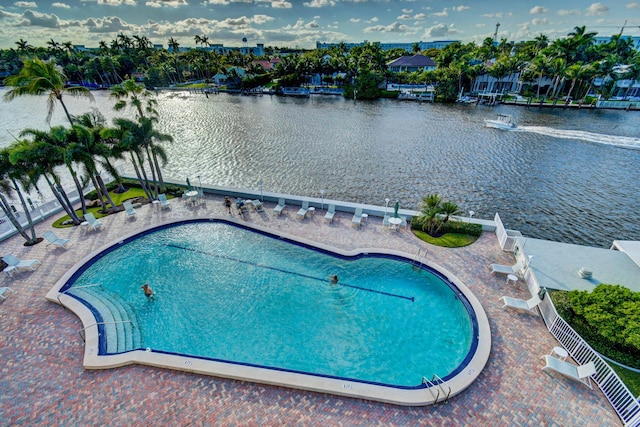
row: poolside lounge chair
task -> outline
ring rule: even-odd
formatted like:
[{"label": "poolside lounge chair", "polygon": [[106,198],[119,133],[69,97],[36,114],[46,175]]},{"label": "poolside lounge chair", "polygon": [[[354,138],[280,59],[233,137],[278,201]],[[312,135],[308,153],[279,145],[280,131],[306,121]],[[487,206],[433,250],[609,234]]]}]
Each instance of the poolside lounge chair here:
[{"label": "poolside lounge chair", "polygon": [[71,243],[72,242],[68,239],[59,238],[54,232],[50,231],[47,231],[42,234],[47,241],[48,242],[46,246],[47,247],[51,245],[64,248],[65,250],[67,244]]},{"label": "poolside lounge chair", "polygon": [[354,215],[352,219],[352,226],[354,226],[358,227],[361,225],[362,217],[362,208],[356,208]]},{"label": "poolside lounge chair", "polygon": [[6,287],[1,287],[0,290],[0,299],[5,300],[7,299],[7,295],[9,291],[14,292],[15,292],[12,288]]},{"label": "poolside lounge chair", "polygon": [[563,361],[555,357],[549,355],[545,355],[545,366],[541,369],[544,371],[554,371],[580,382],[592,389],[590,378],[593,375],[597,372],[593,360],[587,363],[579,366],[573,364],[569,362]]},{"label": "poolside lounge chair", "polygon": [[325,219],[328,223],[332,223],[333,219],[335,215],[335,205],[333,204],[329,204],[327,212],[324,217]]},{"label": "poolside lounge chair", "polygon": [[274,209],[273,211],[275,215],[280,215],[285,207],[286,207],[285,200],[284,198],[279,198],[278,204],[277,205]]},{"label": "poolside lounge chair", "polygon": [[260,213],[264,212],[263,206],[261,201],[257,199],[253,200],[250,201],[250,202],[256,212]]},{"label": "poolside lounge chair", "polygon": [[127,218],[128,217],[132,217],[136,215],[136,212],[132,205],[133,204],[129,201],[125,201],[123,202],[123,206],[125,209]]},{"label": "poolside lounge chair", "polygon": [[94,214],[89,212],[89,213],[85,214],[84,218],[85,220],[81,225],[84,227],[90,227],[94,230],[96,230],[101,227],[103,226],[103,224],[100,220],[95,218]]},{"label": "poolside lounge chair", "polygon": [[524,261],[521,260],[512,266],[508,266],[494,263],[489,266],[492,273],[509,274],[515,274],[517,275],[524,266]]},{"label": "poolside lounge chair", "polygon": [[167,200],[166,194],[163,193],[158,195],[158,199],[162,208],[170,208],[171,203],[169,202],[171,201]]},{"label": "poolside lounge chair", "polygon": [[535,310],[537,306],[541,301],[537,294],[528,300],[524,300],[516,298],[506,296],[500,297],[504,302],[503,308],[507,307],[519,310],[528,311],[537,314]]},{"label": "poolside lounge chair", "polygon": [[302,220],[303,219],[305,218],[309,209],[309,202],[307,201],[303,201],[302,206],[297,213],[297,218]]},{"label": "poolside lounge chair", "polygon": [[25,260],[21,260],[17,258],[11,254],[8,254],[1,258],[8,266],[3,270],[8,276],[12,276],[16,272],[26,269],[35,270],[35,266],[41,264],[40,260],[35,259]]}]

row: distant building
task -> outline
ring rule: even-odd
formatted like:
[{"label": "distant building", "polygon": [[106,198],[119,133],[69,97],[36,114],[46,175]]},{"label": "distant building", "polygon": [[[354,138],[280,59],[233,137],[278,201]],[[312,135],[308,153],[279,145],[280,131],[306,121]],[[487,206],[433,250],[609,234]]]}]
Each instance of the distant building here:
[{"label": "distant building", "polygon": [[418,54],[411,56],[403,56],[386,64],[388,69],[388,70],[394,72],[406,72],[429,71],[436,70],[437,64],[432,59],[423,55]]},{"label": "distant building", "polygon": [[[639,51],[640,51],[640,36],[626,36],[624,35],[620,38],[625,39],[630,39],[634,42],[632,46],[634,50]],[[593,40],[594,40],[594,44],[597,45],[605,44],[610,42],[612,38],[612,36],[599,36],[601,37],[596,36]]]},{"label": "distant building", "polygon": [[[458,42],[454,40],[447,40],[445,41],[417,42],[418,48],[422,51],[433,48],[438,49],[442,49],[449,45]],[[410,43],[388,43],[372,42],[372,44],[376,44],[380,46],[383,51],[399,48],[407,51],[412,52],[416,42]],[[316,49],[327,49],[336,46],[338,46],[342,43],[323,43],[318,41],[316,44]],[[365,40],[363,43],[344,43],[345,47],[349,50],[354,47],[359,46],[363,46],[369,42]]]},{"label": "distant building", "polygon": [[254,47],[245,46],[241,47],[226,47],[222,44],[214,44],[204,47],[199,47],[195,48],[209,51],[214,51],[221,54],[225,54],[232,51],[238,51],[244,55],[252,54],[256,56],[263,56],[265,53],[264,44],[259,43]]}]

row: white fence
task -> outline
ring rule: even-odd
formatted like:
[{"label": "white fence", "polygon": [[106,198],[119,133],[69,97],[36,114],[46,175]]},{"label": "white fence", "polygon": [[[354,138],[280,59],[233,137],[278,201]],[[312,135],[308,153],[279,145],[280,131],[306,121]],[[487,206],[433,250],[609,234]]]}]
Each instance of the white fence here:
[{"label": "white fence", "polygon": [[517,236],[521,236],[520,232],[510,230],[506,230],[500,218],[498,213],[496,213],[494,219],[496,226],[495,232],[499,241],[500,246],[504,251],[508,251],[513,252],[515,248],[517,241]]},{"label": "white fence", "polygon": [[640,427],[640,402],[630,391],[614,371],[558,314],[548,293],[539,305],[540,311],[547,327],[551,333],[563,346],[577,363],[581,365],[593,361],[596,367],[596,372],[591,379],[597,384],[623,422],[625,427]]}]

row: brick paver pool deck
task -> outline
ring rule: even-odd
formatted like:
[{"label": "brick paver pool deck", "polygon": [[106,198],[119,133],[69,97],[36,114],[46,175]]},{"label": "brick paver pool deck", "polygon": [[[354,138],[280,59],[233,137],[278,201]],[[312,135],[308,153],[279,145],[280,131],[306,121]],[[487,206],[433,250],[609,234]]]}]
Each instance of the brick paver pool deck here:
[{"label": "brick paver pool deck", "polygon": [[[413,255],[420,248],[428,250],[427,258],[452,272],[466,284],[482,303],[489,318],[492,335],[492,348],[489,362],[480,376],[470,387],[446,403],[424,407],[405,407],[136,365],[108,370],[85,370],[82,365],[84,345],[77,332],[83,327],[79,319],[60,305],[46,301],[44,296],[64,273],[87,254],[128,233],[171,219],[208,216],[229,217],[219,197],[208,196],[204,204],[194,206],[174,199],[170,210],[149,204],[137,209],[137,215],[132,219],[121,213],[104,218],[105,227],[100,231],[84,231],[79,227],[54,230],[59,237],[70,238],[74,244],[67,250],[45,246],[45,242],[32,247],[24,247],[22,238],[17,236],[1,243],[1,254],[12,253],[20,259],[39,259],[43,264],[35,271],[0,278],[0,286],[8,286],[16,290],[0,306],[0,425],[92,426],[168,425],[175,426],[370,426],[461,425],[526,426],[611,426],[623,425],[602,394],[564,377],[543,373],[541,357],[558,344],[547,331],[540,316],[503,309],[498,299],[504,295],[525,298],[529,296],[524,284],[507,284],[503,275],[490,275],[488,265],[493,262],[513,264],[513,256],[501,250],[494,234],[485,232],[477,242],[467,248],[447,249],[425,244],[403,229],[396,233],[384,227],[380,218],[374,218],[358,229],[351,226],[351,214],[338,212],[332,224],[325,224],[322,210],[302,221],[296,219],[297,208],[288,207],[280,217],[271,216],[272,204],[265,204],[265,213],[249,213],[246,222],[345,249],[370,248],[392,248]],[[52,218],[37,225],[38,236],[51,228]]]}]

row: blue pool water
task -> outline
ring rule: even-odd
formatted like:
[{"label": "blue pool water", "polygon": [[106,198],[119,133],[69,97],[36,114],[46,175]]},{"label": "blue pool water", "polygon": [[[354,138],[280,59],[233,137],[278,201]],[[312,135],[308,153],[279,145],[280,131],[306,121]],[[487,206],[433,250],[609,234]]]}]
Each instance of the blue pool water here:
[{"label": "blue pool water", "polygon": [[[181,225],[165,227],[132,239],[99,256],[73,280],[72,287],[98,283],[134,308],[140,325],[144,348],[230,362],[403,387],[419,387],[423,376],[430,378],[435,374],[445,378],[461,370],[474,344],[474,315],[456,288],[437,273],[415,268],[407,259],[380,255],[343,257],[221,221],[193,221]],[[155,300],[148,301],[140,287],[149,282],[156,294]],[[340,276],[338,285],[330,284],[328,277],[334,274]]]}]

